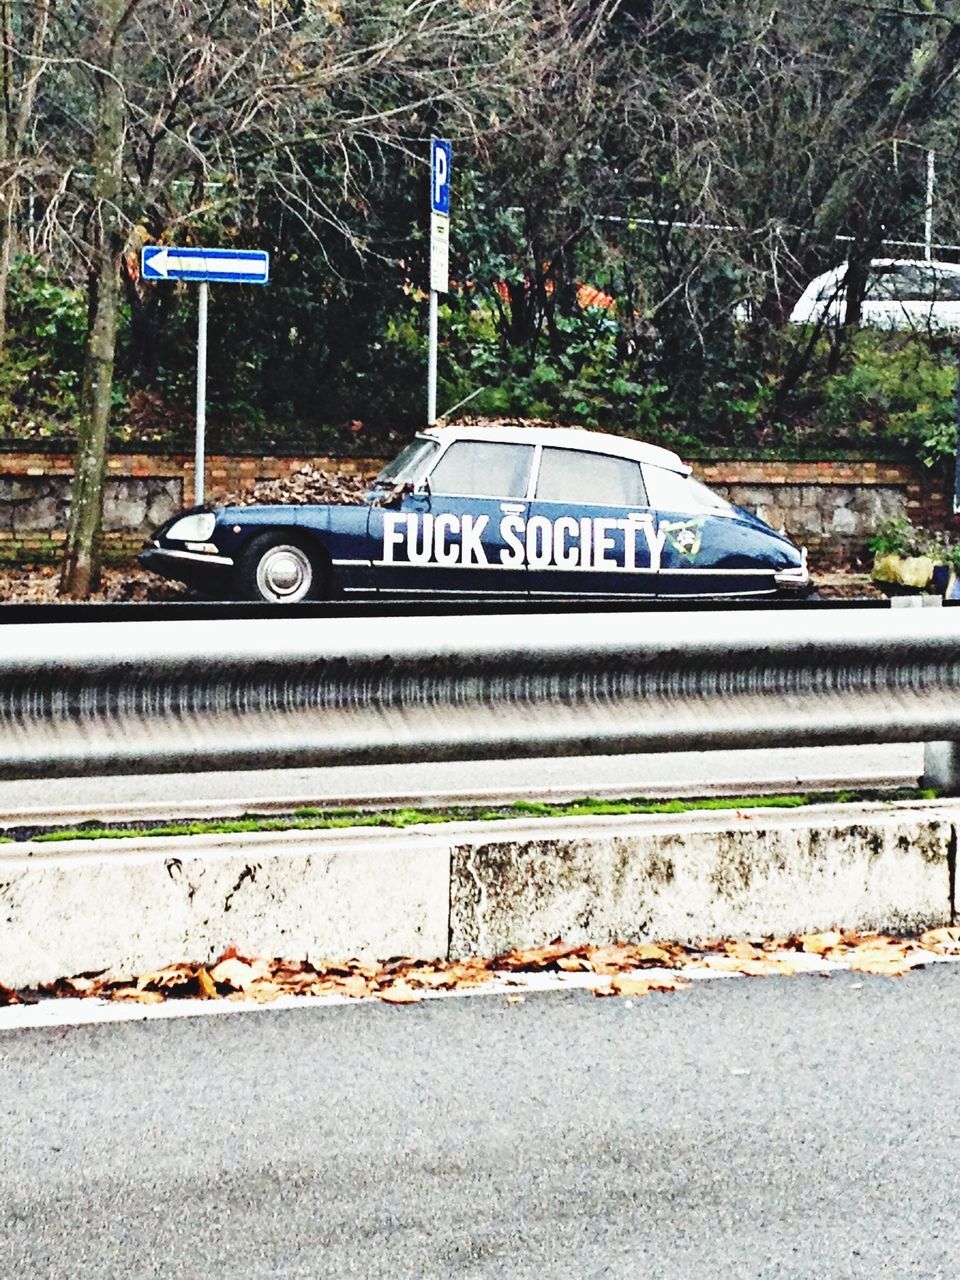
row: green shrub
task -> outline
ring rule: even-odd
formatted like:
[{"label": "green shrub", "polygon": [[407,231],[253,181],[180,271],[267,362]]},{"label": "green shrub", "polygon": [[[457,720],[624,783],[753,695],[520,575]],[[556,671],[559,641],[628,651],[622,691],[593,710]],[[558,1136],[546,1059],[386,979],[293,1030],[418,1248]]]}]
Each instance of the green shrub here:
[{"label": "green shrub", "polygon": [[862,441],[892,440],[930,467],[954,452],[956,444],[955,404],[956,372],[953,353],[925,335],[887,334],[865,329],[855,336],[847,370],[827,376],[823,381],[821,419],[824,427]]},{"label": "green shrub", "polygon": [[76,410],[82,352],[86,323],[86,304],[83,289],[65,287],[34,259],[24,256],[13,261],[9,279],[7,326],[7,347],[0,365],[0,434],[17,435],[57,434],[72,427]]}]

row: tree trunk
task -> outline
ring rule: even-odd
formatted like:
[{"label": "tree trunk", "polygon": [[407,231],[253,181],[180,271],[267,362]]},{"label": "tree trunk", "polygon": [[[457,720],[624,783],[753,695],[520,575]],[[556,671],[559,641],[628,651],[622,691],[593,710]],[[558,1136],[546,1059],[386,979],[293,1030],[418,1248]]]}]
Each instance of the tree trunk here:
[{"label": "tree trunk", "polygon": [[3,38],[3,48],[0,63],[2,79],[0,86],[0,170],[7,181],[0,199],[0,357],[4,352],[6,337],[7,289],[11,256],[11,243],[16,185],[11,176],[12,128],[12,105],[15,95],[13,64],[14,42],[13,16],[11,0],[0,0],[0,28]]},{"label": "tree trunk", "polygon": [[99,586],[101,566],[103,480],[106,460],[106,441],[110,415],[119,295],[119,259],[122,246],[119,231],[119,202],[121,190],[124,107],[122,87],[114,73],[115,51],[124,7],[120,0],[97,0],[98,45],[100,54],[99,93],[94,150],[94,215],[97,231],[89,279],[91,314],[85,350],[78,422],[78,442],[67,540],[60,581],[60,594],[87,598]]},{"label": "tree trunk", "polygon": [[6,344],[7,326],[7,304],[8,288],[15,230],[14,216],[19,195],[19,183],[11,179],[5,196],[0,201],[0,358],[4,353]]}]

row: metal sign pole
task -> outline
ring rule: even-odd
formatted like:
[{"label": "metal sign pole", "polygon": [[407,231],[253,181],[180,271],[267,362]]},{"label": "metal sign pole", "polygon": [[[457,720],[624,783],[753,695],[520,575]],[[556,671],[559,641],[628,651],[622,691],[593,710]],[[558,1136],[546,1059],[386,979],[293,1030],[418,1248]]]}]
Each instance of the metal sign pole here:
[{"label": "metal sign pole", "polygon": [[206,413],[207,349],[207,329],[209,284],[202,280],[199,285],[198,312],[196,410],[195,469],[194,504],[199,506],[204,500],[205,478],[205,435]]},{"label": "metal sign pole", "polygon": [[926,261],[932,261],[932,244],[935,170],[935,154],[933,150],[927,150],[927,158],[926,191],[924,229],[924,255]]},{"label": "metal sign pole", "polygon": [[199,284],[198,313],[194,505],[202,505],[205,493],[205,453],[208,289],[210,282],[265,285],[269,282],[270,254],[262,250],[248,250],[150,245],[141,250],[141,277],[144,282],[185,281]]},{"label": "metal sign pole", "polygon": [[428,367],[427,406],[427,425],[434,425],[437,417],[437,359],[438,337],[438,293],[431,288],[429,295]]},{"label": "metal sign pole", "polygon": [[428,360],[427,395],[427,425],[434,425],[437,420],[438,301],[438,295],[449,291],[449,260],[450,186],[452,162],[452,148],[448,141],[434,137],[431,141],[431,224],[430,231]]}]

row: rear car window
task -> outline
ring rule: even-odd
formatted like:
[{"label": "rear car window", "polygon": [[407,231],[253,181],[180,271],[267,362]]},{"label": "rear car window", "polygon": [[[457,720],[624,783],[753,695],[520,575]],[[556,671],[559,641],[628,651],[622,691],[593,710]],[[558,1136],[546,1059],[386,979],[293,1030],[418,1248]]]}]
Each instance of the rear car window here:
[{"label": "rear car window", "polygon": [[458,441],[450,445],[429,475],[430,491],[435,494],[484,497],[523,498],[526,494],[534,449],[532,445],[498,443],[479,441]]},{"label": "rear car window", "polygon": [[629,460],[592,452],[546,447],[542,453],[536,496],[538,500],[567,503],[634,507],[647,505],[646,493],[639,464]]}]

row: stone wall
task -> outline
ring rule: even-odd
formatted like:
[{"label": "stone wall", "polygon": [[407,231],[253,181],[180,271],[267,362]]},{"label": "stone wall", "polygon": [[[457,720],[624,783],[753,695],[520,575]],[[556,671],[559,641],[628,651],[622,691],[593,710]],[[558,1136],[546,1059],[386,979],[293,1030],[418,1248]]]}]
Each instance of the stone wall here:
[{"label": "stone wall", "polygon": [[[917,523],[937,527],[953,527],[952,498],[945,477],[915,464],[875,462],[789,462],[695,459],[694,472],[736,503],[754,511],[775,528],[783,527],[794,540],[808,546],[814,565],[856,564],[865,560],[865,541],[881,521],[906,512]],[[0,453],[0,563],[24,563],[56,559],[65,536],[73,458],[67,454]],[[153,529],[176,511],[193,504],[193,457],[188,455],[128,454],[111,455],[105,487],[106,557],[111,561],[127,560]],[[319,468],[354,473],[376,470],[381,460],[287,457],[212,456],[207,459],[207,498],[215,501],[250,488],[255,482],[288,477],[308,462]]]},{"label": "stone wall", "polygon": [[859,461],[789,462],[739,460],[716,461],[694,461],[695,473],[735,503],[753,511],[775,528],[783,527],[796,542],[807,545],[814,562],[855,564],[865,559],[865,541],[882,521],[906,513],[914,523],[936,528],[952,528],[956,523],[952,513],[952,496],[945,475],[916,464]]}]

